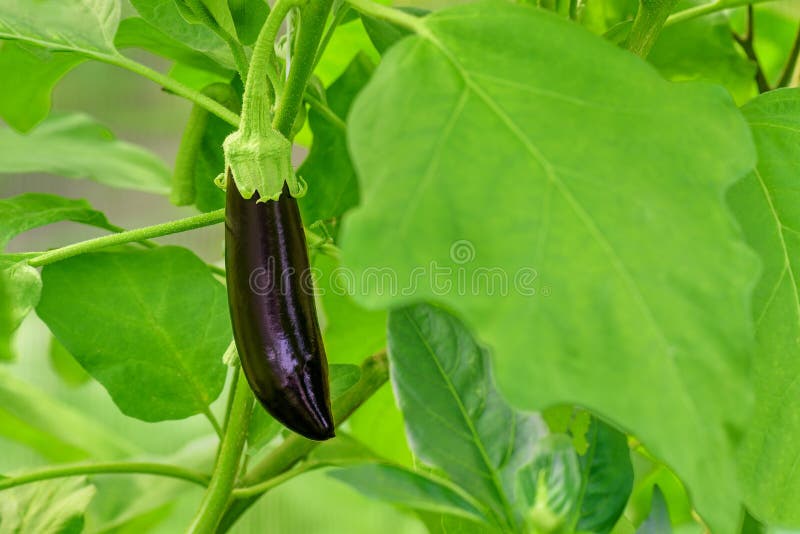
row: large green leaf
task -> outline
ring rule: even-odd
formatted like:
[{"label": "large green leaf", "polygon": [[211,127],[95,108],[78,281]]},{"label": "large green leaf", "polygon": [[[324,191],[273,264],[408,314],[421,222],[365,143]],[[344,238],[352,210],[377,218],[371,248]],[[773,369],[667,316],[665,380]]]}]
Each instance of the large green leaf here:
[{"label": "large green leaf", "polygon": [[0,502],[0,531],[7,533],[77,534],[83,531],[85,514],[90,503],[96,492],[96,487],[87,484],[85,477],[74,477],[61,480],[50,480],[5,491]]},{"label": "large green leaf", "polygon": [[65,74],[84,60],[82,56],[66,52],[53,52],[45,50],[25,47],[15,42],[8,41],[0,43],[0,72],[4,73],[0,86],[0,117],[18,131],[28,131],[47,116],[50,110],[52,89]]},{"label": "large green leaf", "polygon": [[[308,118],[314,139],[309,155],[297,172],[308,182],[309,188],[307,194],[299,201],[303,219],[308,223],[338,217],[358,203],[358,184],[347,149],[345,131],[311,108]],[[345,71],[326,91],[329,108],[341,119],[342,125],[354,98],[367,82],[374,68],[372,61],[364,53],[359,53],[353,60]]]},{"label": "large green leaf", "polygon": [[109,223],[104,214],[92,208],[87,201],[79,199],[71,199],[55,195],[40,193],[26,193],[12,198],[0,199],[0,252],[4,249],[13,237],[31,229],[61,221],[71,221],[86,224],[113,231],[119,229]]},{"label": "large green leaf", "polygon": [[[500,388],[516,406],[532,409],[567,402],[584,405],[634,433],[688,482],[698,510],[717,533],[734,531],[740,498],[728,428],[744,425],[751,397],[745,377],[753,333],[747,297],[757,272],[757,261],[743,243],[722,198],[727,186],[754,166],[755,157],[749,130],[724,90],[706,85],[668,83],[639,59],[553,14],[499,2],[482,2],[439,11],[420,21],[420,34],[393,45],[352,108],[348,123],[349,146],[361,185],[362,205],[345,217],[341,238],[345,261],[361,285],[355,290],[361,303],[379,308],[419,299],[437,299],[458,312],[494,351]],[[396,282],[396,291],[386,285],[386,273]],[[497,48],[497,35],[504,35],[504,47]]]},{"label": "large green leaf", "polygon": [[729,196],[749,242],[760,255],[764,268],[754,294],[753,314],[756,322],[758,347],[753,370],[757,390],[756,405],[740,455],[748,497],[748,503],[756,517],[769,523],[800,526],[800,482],[795,472],[800,446],[800,411],[797,399],[800,392],[800,292],[800,161],[800,88],[766,93],[742,108],[752,128],[759,156],[758,168],[733,188]]},{"label": "large green leaf", "polygon": [[116,139],[108,130],[83,114],[53,115],[27,135],[22,135],[8,128],[0,128],[0,173],[48,173],[73,178],[88,178],[110,186],[156,193],[168,192],[170,174],[165,164],[158,157],[142,148]]},{"label": "large green leaf", "polygon": [[367,496],[387,502],[412,508],[469,517],[475,519],[481,519],[481,513],[469,500],[444,480],[438,480],[434,477],[390,464],[378,464],[372,463],[353,466],[332,471],[329,476],[348,484]]},{"label": "large green leaf", "polygon": [[389,352],[391,377],[405,421],[409,442],[416,456],[425,462],[440,468],[487,509],[482,512],[503,527],[512,528],[520,521],[515,511],[515,491],[518,471],[531,459],[533,443],[545,431],[535,417],[515,413],[494,390],[486,351],[476,344],[464,326],[456,319],[442,310],[425,304],[391,311],[389,318]]},{"label": "large green leaf", "polygon": [[197,413],[208,413],[208,405],[221,393],[227,370],[221,359],[231,337],[224,287],[213,277],[204,263],[188,250],[176,247],[160,247],[147,250],[125,250],[86,254],[43,267],[42,276],[44,286],[37,312],[58,339],[86,370],[106,388],[117,405],[125,414],[147,421],[184,418]]},{"label": "large green leaf", "polygon": [[120,4],[118,0],[4,0],[0,8],[0,39],[17,39],[30,42],[48,48],[60,50],[77,51],[89,55],[117,55],[113,41],[120,17]]}]

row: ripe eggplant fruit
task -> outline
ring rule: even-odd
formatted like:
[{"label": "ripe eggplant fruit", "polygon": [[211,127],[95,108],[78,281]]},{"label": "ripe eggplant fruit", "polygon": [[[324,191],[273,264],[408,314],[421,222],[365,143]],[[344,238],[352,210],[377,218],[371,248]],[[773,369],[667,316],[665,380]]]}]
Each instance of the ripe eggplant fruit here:
[{"label": "ripe eggplant fruit", "polygon": [[291,196],[285,184],[278,201],[257,202],[259,193],[246,200],[240,195],[233,179],[229,175],[226,196],[226,264],[228,297],[234,337],[243,370],[255,395],[269,413],[288,428],[310,439],[323,441],[334,436],[334,423],[330,406],[327,361],[317,318],[304,231],[296,199]]}]

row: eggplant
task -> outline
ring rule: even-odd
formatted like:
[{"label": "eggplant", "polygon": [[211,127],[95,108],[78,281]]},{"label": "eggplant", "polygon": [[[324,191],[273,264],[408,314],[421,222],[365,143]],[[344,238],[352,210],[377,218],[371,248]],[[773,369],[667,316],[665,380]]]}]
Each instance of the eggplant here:
[{"label": "eggplant", "polygon": [[257,399],[272,416],[290,429],[310,439],[322,441],[334,437],[334,423],[331,410],[326,356],[316,312],[305,235],[296,199],[291,196],[285,183],[279,200],[258,201],[258,192],[250,199],[242,198],[229,172],[226,197],[226,239],[225,254],[228,298],[234,338],[244,373]]}]

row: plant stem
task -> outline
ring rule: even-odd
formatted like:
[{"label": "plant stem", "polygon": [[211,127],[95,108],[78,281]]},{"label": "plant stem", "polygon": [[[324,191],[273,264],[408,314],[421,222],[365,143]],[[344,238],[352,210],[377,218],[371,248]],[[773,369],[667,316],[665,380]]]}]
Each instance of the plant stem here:
[{"label": "plant stem", "polygon": [[212,478],[195,519],[189,529],[190,533],[202,534],[215,532],[218,525],[227,507],[239,470],[242,454],[247,437],[250,418],[253,410],[254,397],[244,374],[237,368],[235,373],[236,379],[234,383],[235,391],[229,407],[229,412],[223,437],[219,447],[219,451]]},{"label": "plant stem", "polygon": [[335,13],[331,24],[322,38],[315,56],[314,65],[314,69],[318,65],[336,29],[350,9],[346,4],[341,4]]},{"label": "plant stem", "polygon": [[[388,379],[388,363],[385,350],[375,355],[369,357],[361,364],[361,376],[358,382],[344,394],[335,401],[333,407],[334,419],[338,426],[342,423],[380,388]],[[307,456],[320,443],[292,433],[274,451],[252,468],[241,480],[243,486],[253,486],[282,475],[288,471],[298,462]],[[224,515],[217,532],[226,532],[246,510],[257,501],[261,494],[234,500]]]},{"label": "plant stem", "polygon": [[312,73],[318,48],[332,4],[333,0],[310,0],[300,7],[300,26],[297,36],[295,53],[292,58],[292,65],[272,122],[272,128],[281,133],[284,137],[289,138],[305,93],[307,82]]},{"label": "plant stem", "polygon": [[733,37],[742,48],[746,55],[756,66],[755,80],[760,94],[770,90],[770,85],[761,66],[754,48],[754,25],[753,5],[747,5],[747,21],[746,32],[744,36],[740,36],[734,33]]},{"label": "plant stem", "polygon": [[28,264],[35,267],[42,266],[82,254],[108,247],[133,242],[137,242],[153,238],[203,227],[219,223],[224,220],[224,208],[215,211],[151,226],[136,229],[79,242],[49,251],[28,260]]},{"label": "plant stem", "polygon": [[680,11],[669,16],[664,26],[665,27],[716,12],[747,5],[751,5],[777,0],[716,0],[711,2],[699,5]]},{"label": "plant stem", "polygon": [[147,78],[178,95],[188,99],[203,107],[220,118],[234,126],[239,126],[239,116],[211,98],[186,86],[174,79],[122,55],[103,55],[91,56],[101,61],[121,67]]},{"label": "plant stem", "polygon": [[677,0],[640,0],[639,7],[626,43],[626,48],[642,58],[646,58],[665,24],[667,19]]},{"label": "plant stem", "polygon": [[799,27],[792,48],[785,64],[780,78],[777,87],[787,87],[791,85],[795,72],[800,70],[800,25]]},{"label": "plant stem", "polygon": [[421,19],[399,10],[395,9],[367,0],[346,0],[355,10],[368,16],[396,24],[409,30],[419,34],[426,34],[426,29]]},{"label": "plant stem", "polygon": [[342,132],[346,132],[346,123],[337,115],[324,103],[312,95],[306,92],[304,99],[310,106],[314,110],[322,116],[327,121]]},{"label": "plant stem", "polygon": [[74,464],[50,466],[28,472],[18,476],[0,479],[0,490],[2,490],[40,481],[74,476],[91,475],[124,474],[145,474],[180,479],[206,487],[210,483],[207,475],[177,466],[166,464],[143,462],[108,462],[102,463]]}]

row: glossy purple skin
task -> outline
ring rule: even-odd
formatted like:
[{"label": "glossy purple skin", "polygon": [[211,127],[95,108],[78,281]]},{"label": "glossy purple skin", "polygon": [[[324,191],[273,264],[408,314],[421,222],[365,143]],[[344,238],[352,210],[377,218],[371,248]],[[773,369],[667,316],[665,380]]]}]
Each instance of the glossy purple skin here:
[{"label": "glossy purple skin", "polygon": [[234,336],[243,370],[256,396],[269,413],[288,428],[310,439],[325,440],[334,436],[334,426],[330,405],[326,358],[314,302],[304,230],[296,201],[285,187],[279,200],[257,203],[258,194],[248,200],[242,198],[233,181],[229,178],[226,197],[226,264],[228,297]]}]

